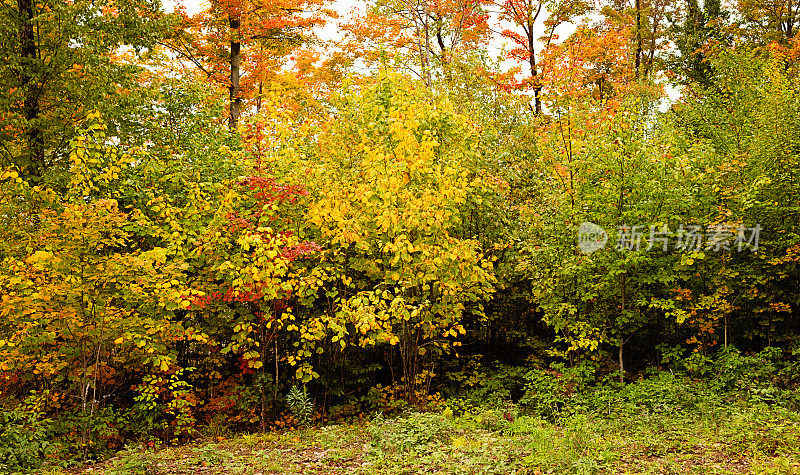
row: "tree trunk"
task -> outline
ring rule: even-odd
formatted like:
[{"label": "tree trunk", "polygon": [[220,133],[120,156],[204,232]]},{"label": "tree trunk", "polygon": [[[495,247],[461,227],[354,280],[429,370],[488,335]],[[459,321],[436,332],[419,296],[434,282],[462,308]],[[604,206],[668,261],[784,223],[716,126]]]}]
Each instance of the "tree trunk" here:
[{"label": "tree trunk", "polygon": [[[421,70],[420,71],[420,77],[425,81],[427,86],[431,86],[427,73],[428,52],[422,38],[423,32],[419,30],[426,27],[426,20],[421,17],[418,10],[415,5],[412,9],[412,13],[414,16],[415,40],[418,51]],[[424,12],[427,16],[427,7]]]},{"label": "tree trunk", "polygon": [[27,147],[21,167],[28,176],[41,177],[45,170],[45,152],[43,132],[39,124],[41,87],[35,74],[37,61],[37,48],[33,22],[34,14],[32,0],[17,0],[20,17],[20,29],[19,34],[21,55],[20,76],[21,88],[24,94],[22,107],[24,116],[26,120],[25,129],[25,134],[27,142]]},{"label": "tree trunk", "polygon": [[[618,357],[620,372],[620,383],[624,383],[624,378],[625,372],[624,368],[623,351],[625,341],[621,330],[620,335],[620,339],[618,353]],[[621,288],[622,292],[621,297],[621,313],[624,319],[626,307],[626,302],[625,298],[626,290],[626,276],[623,271],[621,278]]]},{"label": "tree trunk", "polygon": [[635,58],[635,79],[640,77],[641,60],[643,52],[642,46],[641,23],[641,0],[636,0],[635,4],[636,14],[636,34],[637,46]]},{"label": "tree trunk", "polygon": [[230,76],[229,99],[230,104],[229,129],[232,132],[237,129],[241,106],[240,87],[240,76],[241,46],[239,37],[240,19],[237,17],[230,17],[229,24],[231,30],[230,53]]},{"label": "tree trunk", "polygon": [[535,55],[534,48],[533,27],[527,29],[527,36],[529,51],[529,58],[530,72],[533,83],[535,112],[536,116],[541,114],[541,100],[540,95],[541,85],[539,84],[538,71]]},{"label": "tree trunk", "polygon": [[277,399],[278,393],[279,364],[278,353],[278,340],[276,335],[274,339],[274,357],[275,363],[274,372],[273,397],[273,407],[274,413],[273,415],[277,417],[278,409],[277,411],[278,403]]},{"label": "tree trunk", "polygon": [[256,114],[260,113],[261,105],[262,105],[263,87],[263,81],[259,81],[258,94],[257,100],[256,103]]},{"label": "tree trunk", "polygon": [[429,17],[429,9],[428,0],[423,0],[425,5],[424,12],[424,19],[425,41],[425,62],[426,66],[425,71],[425,78],[428,88],[432,87],[432,80],[430,64],[429,58],[430,50],[430,40]]},{"label": "tree trunk", "polygon": [[436,36],[438,44],[440,49],[440,60],[445,79],[448,83],[452,81],[452,76],[450,72],[447,55],[447,52],[442,35],[442,28],[440,24],[437,28]]},{"label": "tree trunk", "polygon": [[261,355],[260,355],[262,364],[261,369],[260,394],[260,420],[262,433],[266,432],[266,389],[267,351],[266,325],[263,313],[259,316],[260,324],[260,334],[261,346],[260,344]]},{"label": "tree trunk", "polygon": [[724,348],[727,349],[728,345],[728,330],[727,315],[725,315],[724,320]]}]

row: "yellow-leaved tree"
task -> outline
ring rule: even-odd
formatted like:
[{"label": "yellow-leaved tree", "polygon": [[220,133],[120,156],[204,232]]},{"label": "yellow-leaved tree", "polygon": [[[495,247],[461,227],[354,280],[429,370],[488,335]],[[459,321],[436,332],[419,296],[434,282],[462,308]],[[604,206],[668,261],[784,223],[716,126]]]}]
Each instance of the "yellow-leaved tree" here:
[{"label": "yellow-leaved tree", "polygon": [[[329,338],[343,349],[350,345],[364,346],[389,345],[398,353],[405,396],[413,400],[430,380],[435,355],[459,344],[458,337],[466,332],[461,323],[466,314],[483,317],[482,305],[494,290],[493,261],[484,254],[477,240],[468,234],[470,216],[481,211],[489,196],[504,191],[503,182],[481,170],[482,159],[475,145],[478,137],[466,118],[458,114],[449,102],[436,98],[429,89],[385,71],[364,82],[349,81],[332,101],[333,112],[327,122],[313,127],[300,126],[295,134],[287,134],[287,127],[271,127],[280,138],[265,134],[263,140],[276,150],[268,167],[306,182],[310,194],[306,230],[323,249],[321,263],[301,271],[297,278],[304,283],[296,296],[308,307],[326,310],[307,316],[297,328],[301,350],[295,364],[308,365],[302,358],[320,350],[318,341]],[[284,141],[283,148],[273,145]]]},{"label": "yellow-leaved tree", "polygon": [[[51,409],[71,415],[77,428],[74,442],[85,459],[92,449],[92,433],[104,430],[104,424],[96,419],[118,382],[116,375],[127,368],[164,375],[174,369],[176,355],[170,343],[192,338],[179,323],[172,321],[162,312],[140,313],[140,302],[153,299],[154,289],[163,282],[176,281],[182,270],[178,264],[167,264],[157,251],[144,251],[135,247],[131,217],[111,195],[119,185],[119,175],[132,159],[107,143],[106,127],[97,113],[90,113],[84,133],[70,143],[69,192],[63,196],[49,188],[29,185],[13,168],[0,173],[0,220],[2,224],[0,258],[0,371],[12,375],[19,385],[46,392]],[[176,309],[181,293],[173,291],[170,303]]]}]

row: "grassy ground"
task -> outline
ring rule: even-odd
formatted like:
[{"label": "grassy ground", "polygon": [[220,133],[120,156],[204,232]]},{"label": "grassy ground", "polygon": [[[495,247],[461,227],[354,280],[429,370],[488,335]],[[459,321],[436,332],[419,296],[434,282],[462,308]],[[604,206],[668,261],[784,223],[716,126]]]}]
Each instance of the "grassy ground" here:
[{"label": "grassy ground", "polygon": [[76,469],[72,473],[147,474],[290,474],[311,473],[334,474],[391,474],[424,473],[471,474],[557,473],[574,474],[612,473],[623,474],[657,473],[672,474],[681,473],[716,474],[739,473],[800,473],[800,416],[779,406],[764,404],[733,404],[711,408],[694,408],[689,412],[665,406],[657,410],[614,412],[613,407],[605,412],[580,412],[549,422],[540,418],[517,414],[514,408],[469,408],[464,410],[406,414],[395,418],[376,417],[369,423],[341,424],[284,432],[220,438],[191,445],[154,451],[128,450],[102,464]]}]

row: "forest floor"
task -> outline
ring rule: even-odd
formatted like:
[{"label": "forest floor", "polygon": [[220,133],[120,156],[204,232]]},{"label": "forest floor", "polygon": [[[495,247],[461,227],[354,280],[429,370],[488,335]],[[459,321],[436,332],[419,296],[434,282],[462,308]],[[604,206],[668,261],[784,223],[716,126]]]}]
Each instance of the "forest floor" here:
[{"label": "forest floor", "polygon": [[115,474],[394,474],[427,473],[456,474],[538,474],[553,473],[584,474],[605,473],[628,474],[667,474],[800,473],[800,415],[774,406],[760,404],[754,406],[730,407],[715,415],[701,412],[647,412],[626,415],[576,414],[555,422],[498,410],[475,410],[452,417],[452,412],[410,413],[394,418],[377,417],[369,422],[330,425],[278,432],[214,438],[193,444],[156,450],[127,450],[100,464],[74,469],[68,473]]}]

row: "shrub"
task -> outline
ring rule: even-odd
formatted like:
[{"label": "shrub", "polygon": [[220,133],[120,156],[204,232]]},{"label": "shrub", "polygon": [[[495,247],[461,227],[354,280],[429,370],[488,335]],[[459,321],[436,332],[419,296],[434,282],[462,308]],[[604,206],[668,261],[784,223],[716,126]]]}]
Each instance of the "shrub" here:
[{"label": "shrub", "polygon": [[314,407],[304,386],[301,391],[298,386],[293,386],[290,390],[287,396],[287,403],[292,413],[299,423],[308,427],[312,419]]},{"label": "shrub", "polygon": [[47,435],[49,420],[40,418],[40,414],[36,411],[21,406],[9,411],[0,411],[0,470],[5,471],[27,470],[38,468],[42,463],[50,445]]},{"label": "shrub", "polygon": [[594,376],[594,370],[590,366],[580,365],[573,368],[565,368],[563,364],[553,364],[550,369],[532,369],[525,376],[526,381],[524,394],[519,403],[533,413],[550,420],[556,419],[566,407],[575,402],[580,392],[584,391]]},{"label": "shrub", "polygon": [[432,451],[434,447],[444,444],[449,444],[454,430],[453,422],[438,413],[413,413],[393,420],[386,420],[380,415],[373,420],[368,429],[370,435],[372,439],[372,448],[379,453],[402,452],[408,452],[423,453]]}]

